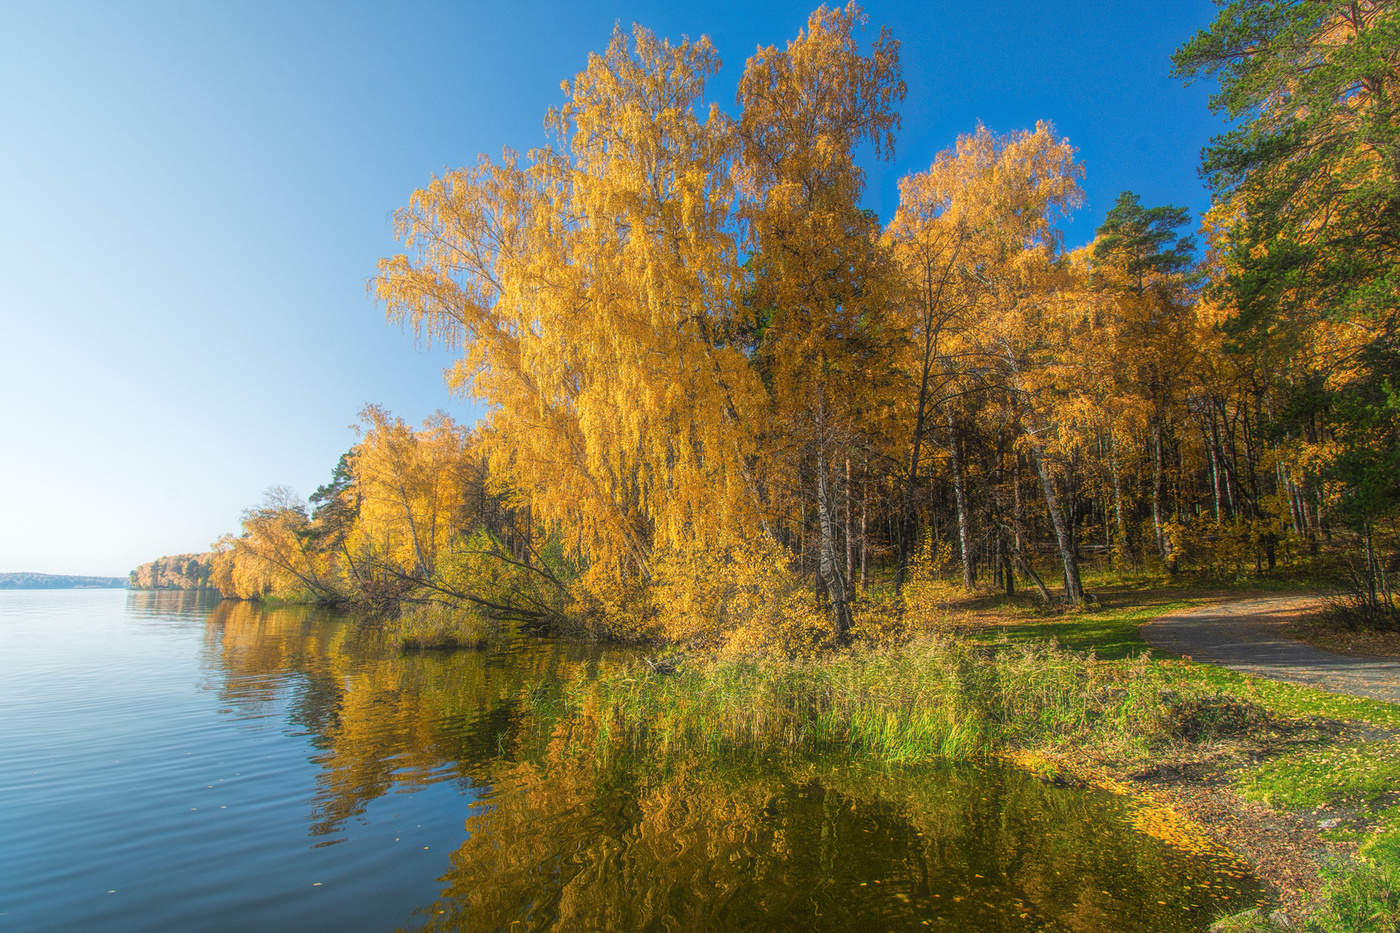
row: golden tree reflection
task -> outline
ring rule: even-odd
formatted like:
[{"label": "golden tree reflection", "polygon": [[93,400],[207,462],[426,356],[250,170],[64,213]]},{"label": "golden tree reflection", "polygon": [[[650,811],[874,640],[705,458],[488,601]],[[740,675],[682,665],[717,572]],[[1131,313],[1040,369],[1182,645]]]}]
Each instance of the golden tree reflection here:
[{"label": "golden tree reflection", "polygon": [[291,701],[290,719],[311,734],[320,770],[313,833],[333,833],[345,819],[362,812],[366,804],[397,787],[412,787],[443,780],[457,780],[467,785],[489,783],[501,760],[514,752],[527,710],[522,698],[533,684],[568,679],[596,667],[603,653],[596,645],[522,639],[502,650],[402,653],[373,627],[307,607],[268,609],[253,603],[225,601],[211,613],[208,637],[221,672],[220,697],[228,706],[255,715],[285,694]]},{"label": "golden tree reflection", "polygon": [[629,769],[598,770],[556,751],[541,762],[520,763],[499,774],[493,791],[468,823],[470,838],[454,853],[441,900],[424,910],[428,929],[826,929],[1173,930],[1204,929],[1221,910],[1252,904],[1259,891],[1232,862],[1206,857],[1128,831],[1124,801],[1094,792],[1051,787],[1017,771],[964,766],[885,774],[832,765],[719,767],[699,762],[653,778]]},{"label": "golden tree reflection", "polygon": [[551,723],[530,699],[538,684],[591,675],[593,668],[625,658],[584,645],[522,640],[509,650],[401,653],[372,628],[307,609],[267,610],[245,603],[222,603],[211,615],[207,638],[223,701],[244,715],[266,715],[274,703],[290,701],[286,716],[310,734],[320,771],[311,833],[327,835],[388,792],[449,780],[483,791],[435,903],[421,910],[428,929],[831,929],[1172,930],[1204,929],[1217,914],[1251,904],[1259,892],[1234,863],[1191,848],[1189,839],[1162,839],[1135,830],[1132,801],[1098,791],[1053,787],[1011,767],[929,766],[893,772],[863,770],[841,762],[731,761],[677,751],[663,763],[597,755],[601,716]]}]

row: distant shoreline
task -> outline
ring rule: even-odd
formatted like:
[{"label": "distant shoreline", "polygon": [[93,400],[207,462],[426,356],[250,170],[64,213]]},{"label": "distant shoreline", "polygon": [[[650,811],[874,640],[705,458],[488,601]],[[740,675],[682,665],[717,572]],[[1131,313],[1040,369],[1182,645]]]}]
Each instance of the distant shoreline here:
[{"label": "distant shoreline", "polygon": [[128,580],[124,577],[116,577],[50,574],[27,572],[16,572],[12,573],[0,573],[0,589],[102,589],[127,588]]}]

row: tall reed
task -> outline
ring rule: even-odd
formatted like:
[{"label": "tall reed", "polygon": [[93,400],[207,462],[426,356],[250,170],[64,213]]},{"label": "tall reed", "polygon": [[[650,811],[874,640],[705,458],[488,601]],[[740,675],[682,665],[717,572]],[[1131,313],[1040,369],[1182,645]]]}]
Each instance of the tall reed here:
[{"label": "tall reed", "polygon": [[592,741],[599,754],[685,752],[774,754],[840,751],[895,762],[935,758],[966,759],[1018,749],[1097,745],[1142,749],[1178,736],[1182,709],[1196,713],[1213,698],[1175,680],[1167,670],[1145,658],[1108,662],[1092,655],[1043,644],[974,646],[943,637],[930,637],[893,648],[817,658],[695,662],[669,674],[641,668],[566,684],[556,693],[536,694],[535,702],[551,721],[572,730],[575,744]]}]

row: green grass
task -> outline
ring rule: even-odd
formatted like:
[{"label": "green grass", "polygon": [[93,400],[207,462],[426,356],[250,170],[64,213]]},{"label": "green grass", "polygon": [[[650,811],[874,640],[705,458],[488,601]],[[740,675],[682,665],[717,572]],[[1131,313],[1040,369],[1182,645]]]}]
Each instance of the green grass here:
[{"label": "green grass", "polygon": [[[1197,592],[1183,586],[1180,592],[1163,593],[1154,588],[1129,596],[1118,590],[1109,597],[1116,601],[1138,600],[1129,604],[1098,609],[1090,608],[1054,615],[1033,612],[1018,606],[1009,611],[1020,619],[993,626],[969,626],[965,633],[974,640],[989,644],[1004,639],[1015,643],[1032,644],[1053,641],[1069,649],[1089,652],[1108,660],[1139,657],[1146,654],[1160,661],[1177,664],[1178,675],[1198,682],[1200,686],[1255,701],[1276,715],[1293,718],[1311,717],[1368,723],[1400,729],[1400,706],[1376,700],[1331,693],[1304,686],[1248,676],[1214,665],[1178,661],[1171,655],[1152,648],[1142,639],[1141,625],[1166,614],[1200,604],[1201,599],[1190,597]],[[1255,595],[1256,589],[1241,590],[1241,596]],[[1212,599],[1222,594],[1214,589],[1208,593]]]},{"label": "green grass", "polygon": [[[1122,599],[1126,590],[1152,602],[1013,622],[988,631],[1022,642],[1053,640],[1109,658],[1153,656],[1153,666],[1168,669],[1173,680],[1205,695],[1232,696],[1268,712],[1274,719],[1332,723],[1323,736],[1299,749],[1288,750],[1232,776],[1243,795],[1280,808],[1325,809],[1354,816],[1331,833],[1335,838],[1357,842],[1357,861],[1330,870],[1301,929],[1315,933],[1395,933],[1400,929],[1400,806],[1388,806],[1400,792],[1400,739],[1374,741],[1357,738],[1358,725],[1400,731],[1400,706],[1370,699],[1329,693],[1310,687],[1251,677],[1220,667],[1171,659],[1152,650],[1140,637],[1140,624],[1193,603],[1202,590],[1189,582],[1150,578],[1132,583],[1113,579],[1113,599]],[[1223,921],[1218,929],[1235,933],[1263,933],[1291,929],[1265,913],[1254,911]],[[1316,591],[1318,580],[1251,580],[1239,594]],[[1212,586],[1209,596],[1228,594]],[[1108,585],[1108,578],[1089,584]]]},{"label": "green grass", "polygon": [[1244,777],[1239,784],[1246,795],[1275,806],[1306,807],[1363,805],[1400,792],[1400,742],[1392,741],[1331,742],[1263,764]]},{"label": "green grass", "polygon": [[1159,657],[1169,657],[1144,642],[1139,626],[1163,615],[1214,599],[1315,591],[1314,583],[1268,578],[1235,584],[1188,575],[1171,576],[1161,573],[1115,574],[1103,570],[1085,578],[1086,591],[1097,595],[1103,605],[1047,614],[1026,592],[1013,597],[989,595],[968,603],[974,619],[979,613],[990,612],[1005,619],[1001,624],[979,630],[975,624],[967,628],[972,637],[989,642],[1005,637],[1015,642],[1054,639],[1070,649],[1095,652],[1100,657],[1111,659],[1133,657],[1150,652]]},{"label": "green grass", "polygon": [[1066,648],[1082,651],[1092,651],[1101,658],[1114,659],[1137,657],[1152,650],[1139,633],[1141,624],[1168,612],[1191,606],[1189,600],[1177,599],[1146,606],[1079,611],[1061,616],[1046,617],[996,627],[995,637],[1005,637],[1014,642],[1029,642],[1053,638]]},{"label": "green grass", "polygon": [[[1400,807],[1393,804],[1400,791],[1400,740],[1360,741],[1342,738],[1272,759],[1245,773],[1237,782],[1244,795],[1278,807],[1302,808],[1334,814],[1341,824],[1328,835],[1357,843],[1357,862],[1330,869],[1304,929],[1318,933],[1393,933],[1400,928]],[[1275,926],[1239,927],[1264,931],[1281,929]]]},{"label": "green grass", "polygon": [[1312,933],[1393,933],[1400,928],[1400,861],[1391,859],[1386,861],[1371,860],[1354,869],[1332,875],[1322,893],[1318,909],[1305,928]]},{"label": "green grass", "polygon": [[[1249,570],[1237,574],[1209,573],[1187,568],[1173,575],[1158,567],[1145,567],[1120,571],[1111,569],[1103,560],[1081,565],[1081,581],[1087,591],[1093,593],[1105,588],[1120,590],[1127,588],[1159,592],[1174,591],[1196,591],[1206,588],[1219,591],[1272,592],[1282,593],[1315,592],[1334,588],[1339,580],[1336,569],[1314,563],[1303,566],[1280,565],[1272,572],[1256,574]],[[1057,577],[1057,570],[1047,569],[1048,575],[1042,574],[1048,584]]]},{"label": "green grass", "polygon": [[1247,676],[1231,670],[1211,665],[1177,662],[1185,667],[1189,675],[1216,689],[1251,699],[1277,715],[1290,718],[1306,718],[1323,719],[1343,723],[1365,723],[1387,728],[1400,729],[1400,706],[1382,701],[1342,694],[1334,694],[1306,686]]},{"label": "green grass", "polygon": [[[1313,933],[1392,933],[1400,929],[1400,806],[1384,806],[1400,792],[1400,740],[1356,739],[1357,724],[1400,731],[1400,706],[1370,699],[1329,693],[1314,688],[1247,676],[1221,667],[1162,659],[1153,663],[1174,669],[1175,678],[1199,691],[1237,697],[1283,720],[1322,720],[1337,724],[1333,733],[1297,750],[1287,751],[1234,776],[1243,795],[1282,808],[1311,809],[1325,807],[1337,813],[1358,815],[1359,824],[1348,823],[1332,834],[1358,842],[1358,862],[1330,870],[1302,928]],[[1184,600],[1102,612],[1083,612],[1071,617],[1013,626],[1009,636],[1023,639],[1054,638],[1067,645],[1091,649],[1107,657],[1130,656],[1147,650],[1136,629],[1141,623],[1189,604]],[[1219,929],[1245,933],[1292,929],[1257,911],[1223,923]],[[1310,589],[1275,581],[1273,586],[1250,585],[1249,591],[1294,591]]]},{"label": "green grass", "polygon": [[896,648],[866,650],[821,658],[736,662],[693,662],[672,675],[638,670],[569,683],[558,695],[537,695],[537,703],[554,704],[544,719],[552,725],[563,719],[598,755],[690,753],[805,756],[836,751],[885,763],[946,759],[967,759],[1025,750],[1088,749],[1097,755],[1141,756],[1160,746],[1235,726],[1258,719],[1247,703],[1180,679],[1173,669],[1146,658],[1109,660],[1043,642],[978,645],[946,637],[927,637]]}]

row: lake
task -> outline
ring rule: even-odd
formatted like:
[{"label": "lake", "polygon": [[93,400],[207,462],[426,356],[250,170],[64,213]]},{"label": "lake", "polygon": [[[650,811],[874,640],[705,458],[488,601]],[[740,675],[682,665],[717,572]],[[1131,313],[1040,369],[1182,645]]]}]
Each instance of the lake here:
[{"label": "lake", "polygon": [[1222,914],[1253,905],[1264,893],[1239,864],[1180,839],[1132,802],[1098,790],[1052,786],[1011,768],[965,765],[874,770],[837,758],[815,762],[701,760],[588,767],[556,751],[530,719],[529,691],[554,679],[592,676],[603,666],[632,663],[628,652],[569,642],[523,639],[493,651],[402,653],[352,618],[309,609],[268,609],[171,592],[0,591],[0,928],[11,930],[468,929],[1198,931]]}]

